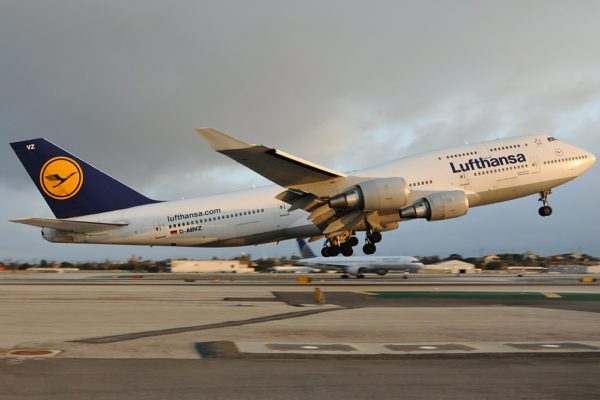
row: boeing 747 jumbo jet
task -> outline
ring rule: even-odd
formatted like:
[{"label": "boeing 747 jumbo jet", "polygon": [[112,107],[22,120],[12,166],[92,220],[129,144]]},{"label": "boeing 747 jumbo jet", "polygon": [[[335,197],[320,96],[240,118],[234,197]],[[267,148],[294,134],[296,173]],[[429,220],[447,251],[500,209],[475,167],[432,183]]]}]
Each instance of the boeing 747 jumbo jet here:
[{"label": "boeing 747 jumbo jet", "polygon": [[273,186],[188,200],[158,201],[146,197],[44,139],[34,139],[10,144],[57,219],[35,218],[16,219],[12,221],[42,228],[42,236],[50,242],[170,246],[218,247],[252,245],[297,238],[325,239],[322,256],[352,255],[354,246],[358,244],[355,232],[366,231],[363,253],[374,254],[382,232],[397,229],[400,222],[421,218],[434,221],[464,216],[469,208],[510,200],[539,193],[542,204],[539,215],[549,216],[552,212],[547,199],[552,189],[581,175],[593,165],[596,159],[591,153],[546,135],[518,137],[465,145],[415,155],[349,174],[334,171],[266,146],[250,144],[210,128],[195,130],[212,148],[262,175],[277,185]]},{"label": "boeing 747 jumbo jet", "polygon": [[306,242],[301,239],[297,239],[298,244],[302,258],[296,262],[300,264],[310,266],[315,269],[321,270],[342,272],[341,279],[347,279],[351,275],[356,276],[358,278],[364,278],[364,274],[369,272],[384,276],[391,270],[400,271],[415,272],[425,267],[418,258],[409,256],[357,256],[349,258],[341,257],[317,257]]}]

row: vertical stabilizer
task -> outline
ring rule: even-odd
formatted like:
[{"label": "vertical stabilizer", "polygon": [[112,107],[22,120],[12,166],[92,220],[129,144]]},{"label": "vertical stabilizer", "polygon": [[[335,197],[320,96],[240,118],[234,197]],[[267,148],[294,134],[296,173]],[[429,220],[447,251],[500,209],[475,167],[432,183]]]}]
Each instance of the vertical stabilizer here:
[{"label": "vertical stabilizer", "polygon": [[11,143],[13,149],[36,186],[57,218],[67,218],[118,210],[157,202],[146,197],[43,138],[24,141]]},{"label": "vertical stabilizer", "polygon": [[311,258],[315,258],[316,256],[315,255],[307,243],[302,239],[297,239],[297,241],[300,251],[301,257],[304,259]]}]

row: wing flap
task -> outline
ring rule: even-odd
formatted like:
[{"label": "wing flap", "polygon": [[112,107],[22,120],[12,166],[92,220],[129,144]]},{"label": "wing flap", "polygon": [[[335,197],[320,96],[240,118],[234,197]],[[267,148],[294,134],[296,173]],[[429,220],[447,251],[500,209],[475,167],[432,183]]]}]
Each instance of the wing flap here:
[{"label": "wing flap", "polygon": [[355,210],[341,217],[336,219],[329,224],[322,232],[327,235],[345,231],[352,230],[355,225],[363,220],[367,214],[359,210]]},{"label": "wing flap", "polygon": [[128,225],[127,223],[109,223],[86,221],[77,221],[62,219],[30,218],[24,218],[20,219],[14,219],[9,222],[19,223],[44,228],[52,228],[65,231],[77,233],[93,233],[115,229]]}]

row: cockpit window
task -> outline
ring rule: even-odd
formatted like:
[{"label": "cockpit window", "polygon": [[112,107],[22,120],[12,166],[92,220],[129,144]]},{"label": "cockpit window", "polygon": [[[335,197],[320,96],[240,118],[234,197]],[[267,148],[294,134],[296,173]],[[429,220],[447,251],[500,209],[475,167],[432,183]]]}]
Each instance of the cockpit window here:
[{"label": "cockpit window", "polygon": [[558,140],[559,139],[557,139],[553,137],[549,137],[546,139],[550,142]]}]

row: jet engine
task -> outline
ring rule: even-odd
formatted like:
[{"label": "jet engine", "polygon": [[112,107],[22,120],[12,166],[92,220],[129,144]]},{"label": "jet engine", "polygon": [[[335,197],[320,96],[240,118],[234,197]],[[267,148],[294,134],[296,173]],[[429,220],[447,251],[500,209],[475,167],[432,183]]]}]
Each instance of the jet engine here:
[{"label": "jet engine", "polygon": [[367,270],[367,268],[358,266],[349,266],[346,270],[346,271],[349,275],[358,276],[364,274]]},{"label": "jet engine", "polygon": [[332,197],[329,201],[330,207],[336,209],[357,209],[369,211],[400,210],[407,203],[409,192],[408,186],[403,178],[382,178],[363,182],[347,189],[342,193]]},{"label": "jet engine", "polygon": [[469,207],[469,203],[466,194],[462,191],[446,191],[433,194],[425,197],[419,200],[410,206],[401,209],[399,213],[401,218],[406,219],[421,218],[425,218],[430,221],[443,220],[462,216],[466,214]]}]

